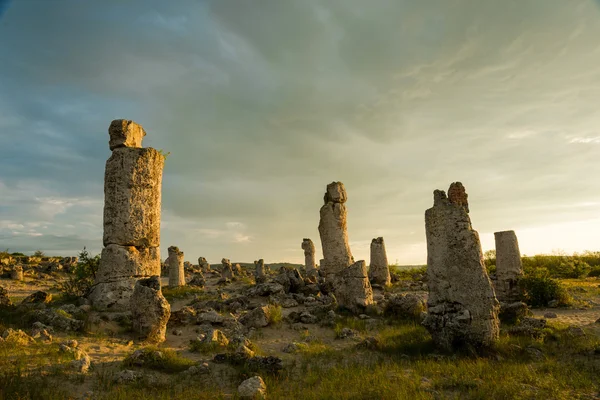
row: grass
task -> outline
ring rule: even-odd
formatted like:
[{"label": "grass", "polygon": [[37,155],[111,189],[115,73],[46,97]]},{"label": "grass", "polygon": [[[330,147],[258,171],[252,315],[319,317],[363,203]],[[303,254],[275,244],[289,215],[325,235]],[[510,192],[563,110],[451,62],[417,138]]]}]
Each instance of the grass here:
[{"label": "grass", "polygon": [[[174,350],[167,349],[152,346],[141,349],[144,353],[143,358],[144,362],[142,366],[149,369],[169,373],[175,373],[184,371],[195,364],[194,361],[182,356]],[[123,362],[123,367],[130,368],[136,366],[136,365],[132,352]],[[162,356],[158,356],[159,352]]]},{"label": "grass", "polygon": [[267,306],[268,310],[268,319],[269,325],[274,325],[279,324],[282,320],[282,307],[278,305],[269,305]]},{"label": "grass", "polygon": [[203,288],[201,288],[190,286],[168,287],[162,287],[162,293],[165,298],[170,301],[177,299],[184,299],[190,297],[194,295],[201,295],[205,293]]}]

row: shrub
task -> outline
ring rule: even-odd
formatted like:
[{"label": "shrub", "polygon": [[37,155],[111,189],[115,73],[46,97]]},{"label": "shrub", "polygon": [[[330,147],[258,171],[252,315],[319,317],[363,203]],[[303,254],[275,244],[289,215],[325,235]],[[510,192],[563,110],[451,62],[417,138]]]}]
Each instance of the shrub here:
[{"label": "shrub", "polygon": [[558,281],[546,275],[540,274],[542,275],[527,276],[521,279],[519,285],[521,290],[522,300],[529,305],[533,307],[547,307],[551,301],[558,301],[557,306],[566,306],[570,304],[571,299],[563,285]]},{"label": "shrub", "polygon": [[175,373],[184,371],[195,364],[194,361],[182,356],[173,350],[154,347],[147,347],[130,354],[123,362],[123,366],[127,368],[137,366],[169,373]]},{"label": "shrub", "polygon": [[90,256],[85,247],[79,255],[79,259],[71,277],[66,281],[60,284],[59,288],[67,295],[65,296],[76,298],[88,295],[94,283],[98,269],[100,260],[100,255]]},{"label": "shrub", "polygon": [[268,319],[269,325],[274,325],[282,321],[282,307],[278,305],[269,305],[268,308],[269,309],[268,314]]},{"label": "shrub", "polygon": [[587,276],[590,277],[600,277],[600,267],[593,267],[595,268],[591,268],[591,269]]}]

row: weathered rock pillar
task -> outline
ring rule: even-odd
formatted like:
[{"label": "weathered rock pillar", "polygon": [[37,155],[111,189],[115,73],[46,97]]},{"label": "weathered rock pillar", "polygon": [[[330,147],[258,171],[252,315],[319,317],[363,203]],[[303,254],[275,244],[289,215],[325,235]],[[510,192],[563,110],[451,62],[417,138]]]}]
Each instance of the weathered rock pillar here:
[{"label": "weathered rock pillar", "polygon": [[478,233],[472,227],[469,215],[467,195],[462,184],[458,182],[451,185],[447,197],[445,192],[438,190],[434,191],[434,206],[425,212],[428,261],[427,269],[429,290],[428,313],[422,324],[430,331],[435,343],[440,347],[447,349],[466,344],[478,347],[491,345],[498,339],[499,331],[498,313],[499,305],[485,267]]},{"label": "weathered rock pillar", "polygon": [[231,279],[233,278],[234,274],[233,272],[232,265],[229,259],[223,258],[221,262],[222,264],[222,269],[221,274],[222,278]]},{"label": "weathered rock pillar", "polygon": [[372,288],[368,278],[368,274],[365,261],[361,260],[344,269],[336,274],[334,280],[334,292],[339,306],[347,309],[356,313],[364,312],[366,307],[374,303]]},{"label": "weathered rock pillar", "polygon": [[265,268],[264,261],[265,260],[261,259],[257,261],[254,261],[255,267],[255,274],[254,272],[255,281],[257,284],[266,282],[267,278]]},{"label": "weathered rock pillar", "polygon": [[167,263],[169,267],[169,287],[185,286],[186,284],[184,265],[184,254],[179,248],[175,246],[168,247],[168,255]]},{"label": "weathered rock pillar", "polygon": [[391,285],[391,279],[388,262],[385,245],[383,237],[379,237],[372,240],[370,248],[370,267],[369,276],[371,283],[386,286]]},{"label": "weathered rock pillar", "polygon": [[102,310],[124,311],[128,309],[130,298],[137,280],[160,275],[160,250],[161,185],[165,157],[153,148],[141,148],[142,140],[146,133],[142,127],[133,121],[125,120],[113,120],[108,130],[110,138],[109,144],[112,154],[106,163],[104,193],[105,195],[103,249],[95,284],[89,297],[96,308]]},{"label": "weathered rock pillar", "polygon": [[198,262],[200,269],[204,272],[210,272],[211,270],[211,266],[204,257],[199,257]]},{"label": "weathered rock pillar", "polygon": [[324,198],[325,203],[320,210],[320,216],[319,231],[321,239],[324,260],[321,260],[321,269],[325,276],[337,273],[354,263],[354,259],[352,255],[348,242],[347,225],[347,211],[344,203],[347,201],[347,195],[343,183],[339,182],[333,182],[328,185]]},{"label": "weathered rock pillar", "polygon": [[166,340],[166,330],[168,321],[170,317],[170,305],[162,294],[161,289],[160,280],[158,276],[153,277],[137,281],[134,290],[133,294],[130,299],[130,307],[132,315],[132,328],[141,338],[151,343],[159,343]]},{"label": "weathered rock pillar", "polygon": [[497,298],[500,302],[509,303],[517,302],[520,298],[518,286],[519,281],[523,275],[523,267],[517,237],[514,231],[495,232],[496,258],[496,285],[495,290]]},{"label": "weathered rock pillar", "polygon": [[314,244],[310,238],[304,238],[301,247],[304,251],[305,261],[305,269],[307,277],[312,278],[316,278],[318,275],[318,271],[315,260],[315,248]]}]

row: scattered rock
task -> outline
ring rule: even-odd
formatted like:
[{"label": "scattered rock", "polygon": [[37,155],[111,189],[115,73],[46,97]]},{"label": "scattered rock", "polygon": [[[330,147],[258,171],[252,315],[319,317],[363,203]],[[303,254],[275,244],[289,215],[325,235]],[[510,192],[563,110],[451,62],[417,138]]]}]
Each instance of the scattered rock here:
[{"label": "scattered rock", "polygon": [[268,306],[263,307],[258,307],[240,317],[239,322],[245,326],[249,328],[259,328],[269,326],[270,310]]},{"label": "scattered rock", "polygon": [[246,380],[242,382],[238,388],[238,394],[241,399],[250,399],[255,400],[262,399],[266,399],[267,395],[267,389],[266,385],[260,376],[256,376]]},{"label": "scattered rock", "polygon": [[27,335],[24,331],[20,330],[14,330],[11,328],[7,328],[2,334],[2,338],[4,342],[12,345],[19,346],[23,346],[36,342],[31,336]]},{"label": "scattered rock", "polygon": [[128,370],[124,370],[119,372],[114,376],[114,382],[118,384],[126,384],[135,382],[141,380],[143,377],[143,373],[142,373],[138,371]]},{"label": "scattered rock", "polygon": [[426,303],[422,296],[416,294],[408,293],[406,294],[394,294],[390,296],[385,307],[384,313],[389,316],[393,316],[399,318],[403,318],[416,320],[420,320],[422,313],[426,311]]},{"label": "scattered rock", "polygon": [[534,337],[535,338],[543,336],[542,330],[546,327],[547,323],[546,319],[539,319],[527,317],[522,319],[520,323],[510,328],[509,331],[510,334],[526,336]]},{"label": "scattered rock", "polygon": [[547,312],[544,314],[544,318],[549,319],[554,319],[558,317],[558,315],[554,312]]},{"label": "scattered rock", "polygon": [[499,315],[499,319],[504,323],[514,324],[517,323],[524,318],[532,314],[528,307],[526,303],[520,302],[515,302],[511,303],[501,303]]},{"label": "scattered rock", "polygon": [[0,307],[9,307],[13,305],[8,295],[8,291],[4,288],[0,286]]}]

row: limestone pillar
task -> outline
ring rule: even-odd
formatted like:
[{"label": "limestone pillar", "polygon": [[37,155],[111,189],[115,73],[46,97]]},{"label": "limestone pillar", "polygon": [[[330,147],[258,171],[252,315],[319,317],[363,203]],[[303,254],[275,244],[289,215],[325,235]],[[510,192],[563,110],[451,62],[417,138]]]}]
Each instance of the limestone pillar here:
[{"label": "limestone pillar", "polygon": [[391,279],[388,262],[385,245],[383,237],[379,237],[372,240],[370,248],[370,270],[369,274],[371,283],[386,286],[391,285]]},{"label": "limestone pillar", "polygon": [[210,265],[204,257],[199,257],[198,262],[198,264],[200,268],[203,272],[209,272],[211,271],[211,267]]},{"label": "limestone pillar", "polygon": [[305,269],[307,277],[318,277],[318,271],[315,260],[315,248],[314,244],[310,238],[304,238],[301,247],[304,251],[305,261]]},{"label": "limestone pillar", "polygon": [[232,265],[229,259],[223,258],[221,262],[222,262],[222,270],[221,272],[222,278],[231,279],[232,279],[234,275],[232,267]]},{"label": "limestone pillar", "polygon": [[102,310],[126,311],[129,307],[129,300],[137,280],[160,275],[160,237],[161,191],[164,156],[152,148],[141,148],[142,140],[146,133],[142,127],[133,121],[125,120],[113,120],[108,130],[110,139],[109,146],[112,153],[106,164],[104,192],[105,197],[104,212],[104,230],[103,241],[104,245],[95,284],[89,297],[96,308]]},{"label": "limestone pillar", "polygon": [[255,267],[255,274],[254,272],[255,281],[257,284],[266,282],[267,278],[265,268],[264,261],[265,260],[261,259],[257,261],[254,261]]},{"label": "limestone pillar", "polygon": [[339,272],[354,263],[354,259],[352,255],[348,242],[347,225],[347,213],[345,203],[347,200],[347,195],[343,183],[339,182],[334,182],[328,185],[324,198],[324,204],[320,210],[320,215],[319,230],[324,258],[321,261],[321,269],[325,276]]},{"label": "limestone pillar", "polygon": [[139,280],[136,283],[133,294],[130,298],[130,306],[132,318],[132,327],[134,332],[142,339],[150,343],[160,343],[166,340],[166,334],[167,324],[170,317],[170,305],[161,292],[160,278],[157,275],[150,278]]},{"label": "limestone pillar", "polygon": [[523,267],[517,237],[514,231],[495,232],[496,258],[496,296],[500,302],[511,303],[519,301],[520,297],[518,286],[519,281],[523,275]]},{"label": "limestone pillar", "polygon": [[434,206],[425,212],[428,264],[427,270],[429,291],[428,304],[428,313],[422,324],[430,331],[435,343],[440,347],[448,349],[464,344],[468,344],[477,347],[488,346],[497,341],[499,333],[498,311],[499,305],[485,267],[478,233],[472,228],[466,192],[462,184],[458,182],[451,185],[447,197],[445,192],[437,190],[434,193]]},{"label": "limestone pillar", "polygon": [[169,287],[185,286],[186,284],[184,264],[184,253],[180,251],[178,247],[174,246],[168,247],[168,255],[167,263],[169,267]]}]

